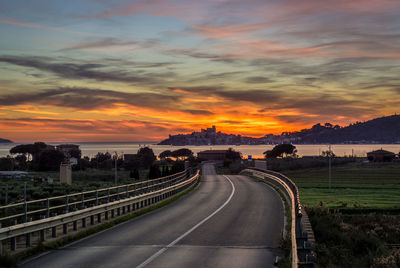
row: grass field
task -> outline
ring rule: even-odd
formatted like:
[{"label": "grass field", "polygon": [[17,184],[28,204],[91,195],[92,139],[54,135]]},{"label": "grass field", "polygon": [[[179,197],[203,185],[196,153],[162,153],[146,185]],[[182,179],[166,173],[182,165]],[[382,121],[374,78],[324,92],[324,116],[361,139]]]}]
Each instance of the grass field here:
[{"label": "grass field", "polygon": [[[84,171],[72,171],[72,185],[61,184],[59,181],[59,172],[29,172],[30,176],[29,178],[19,179],[4,179],[0,180],[0,205],[5,205],[5,187],[8,186],[8,203],[23,201],[23,188],[24,182],[27,182],[27,200],[31,200],[74,193],[83,191],[92,190],[114,186],[115,178],[115,174],[113,170],[88,169]],[[120,185],[136,182],[134,179],[129,177],[129,171],[119,170],[117,175],[118,181],[116,182]],[[53,183],[44,183],[31,181],[31,178],[53,178]],[[139,170],[141,180],[147,179],[148,170]]]},{"label": "grass field", "polygon": [[328,183],[328,167],[291,170],[282,172],[294,181],[299,187],[301,201],[304,205],[312,207],[323,205],[330,208],[337,208],[344,209],[349,208],[354,209],[400,209],[400,163],[350,163],[332,167],[332,186],[329,190]]}]

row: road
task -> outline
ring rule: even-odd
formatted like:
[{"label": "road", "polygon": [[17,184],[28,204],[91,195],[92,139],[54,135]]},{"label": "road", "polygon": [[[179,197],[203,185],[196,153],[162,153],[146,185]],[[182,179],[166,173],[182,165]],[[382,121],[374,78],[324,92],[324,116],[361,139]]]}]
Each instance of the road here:
[{"label": "road", "polygon": [[213,165],[204,165],[202,181],[195,190],[170,205],[106,230],[57,250],[48,252],[21,265],[23,267],[49,267],[53,268],[74,267],[155,267],[272,267],[274,262],[284,222],[284,210],[282,201],[277,193],[270,187],[265,184],[244,176],[232,175],[228,176],[216,175]]}]

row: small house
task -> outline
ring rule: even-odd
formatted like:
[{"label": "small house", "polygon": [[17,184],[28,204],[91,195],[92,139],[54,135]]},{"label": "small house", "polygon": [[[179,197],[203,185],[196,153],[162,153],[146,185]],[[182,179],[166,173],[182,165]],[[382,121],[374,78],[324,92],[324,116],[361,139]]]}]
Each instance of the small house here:
[{"label": "small house", "polygon": [[367,157],[369,161],[380,162],[389,162],[393,161],[395,157],[395,153],[381,149],[379,150],[377,150],[370,152],[367,153]]}]

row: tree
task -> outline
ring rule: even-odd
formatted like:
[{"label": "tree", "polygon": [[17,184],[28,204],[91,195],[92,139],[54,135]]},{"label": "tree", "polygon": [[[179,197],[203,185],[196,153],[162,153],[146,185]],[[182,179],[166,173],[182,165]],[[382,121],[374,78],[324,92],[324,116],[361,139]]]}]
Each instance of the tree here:
[{"label": "tree", "polygon": [[8,156],[6,157],[4,157],[0,158],[0,170],[7,171],[12,171],[14,168],[14,159],[12,157]]},{"label": "tree", "polygon": [[149,172],[149,179],[153,179],[161,177],[161,174],[159,165],[151,165]]},{"label": "tree", "polygon": [[263,153],[264,155],[265,153],[265,157],[268,158],[275,158],[279,156],[275,153],[277,152],[272,150],[268,150]]},{"label": "tree", "polygon": [[175,161],[172,166],[170,172],[170,174],[174,174],[185,170],[184,163],[184,161]]},{"label": "tree", "polygon": [[81,150],[78,148],[73,148],[68,151],[69,156],[74,158],[79,159],[81,158],[82,154]]},{"label": "tree", "polygon": [[26,154],[19,154],[21,155],[17,155],[15,158],[16,165],[18,170],[26,170],[27,166],[27,159],[25,155]]},{"label": "tree", "polygon": [[325,150],[327,151],[322,151],[322,153],[321,153],[323,157],[331,158],[336,156],[335,155],[333,152],[334,151],[329,150]]},{"label": "tree", "polygon": [[138,150],[137,156],[140,161],[140,166],[143,168],[149,168],[153,163],[156,159],[156,157],[152,149],[148,147],[143,147]]},{"label": "tree", "polygon": [[13,154],[21,154],[25,155],[28,161],[29,161],[29,155],[33,155],[35,151],[34,146],[33,144],[20,144],[22,145],[18,145],[10,149],[10,153]]},{"label": "tree", "polygon": [[55,150],[46,150],[42,152],[41,151],[40,157],[38,161],[38,167],[37,167],[39,171],[54,171],[59,170],[60,166],[60,165],[64,160],[65,157],[63,153],[59,151]]},{"label": "tree", "polygon": [[193,156],[193,152],[189,149],[185,148],[181,148],[181,149],[176,150],[171,153],[172,156],[176,158],[185,158],[185,157],[187,158],[191,156]]},{"label": "tree", "polygon": [[172,156],[172,152],[170,150],[166,150],[164,151],[159,154],[159,158],[162,159],[166,159],[164,158],[170,157]]},{"label": "tree", "polygon": [[10,153],[13,154],[25,154],[29,162],[29,155],[31,155],[34,162],[38,162],[39,160],[40,155],[44,150],[48,149],[48,145],[46,143],[42,142],[36,142],[33,144],[24,144],[18,145],[10,149]]},{"label": "tree", "polygon": [[297,150],[295,146],[291,144],[278,144],[280,145],[276,145],[272,150],[269,150],[263,153],[266,155],[266,158],[272,158],[283,157],[284,153],[286,157],[290,155],[291,156],[295,157],[297,152]]},{"label": "tree", "polygon": [[225,156],[226,159],[234,160],[241,159],[242,157],[242,156],[241,152],[235,151],[234,149],[230,148],[226,151]]},{"label": "tree", "polygon": [[129,157],[129,159],[124,160],[123,165],[124,169],[133,171],[134,170],[140,168],[141,164],[141,162],[137,155],[133,155],[135,156]]},{"label": "tree", "polygon": [[138,169],[134,168],[136,169],[131,170],[130,173],[130,178],[133,178],[135,180],[139,180],[140,178],[139,172]]}]

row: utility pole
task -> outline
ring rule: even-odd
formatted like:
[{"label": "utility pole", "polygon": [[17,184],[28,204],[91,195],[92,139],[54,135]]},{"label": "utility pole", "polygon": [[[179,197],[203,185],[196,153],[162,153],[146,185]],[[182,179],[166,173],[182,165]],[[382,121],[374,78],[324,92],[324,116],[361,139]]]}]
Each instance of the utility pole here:
[{"label": "utility pole", "polygon": [[329,165],[328,163],[329,167],[329,189],[331,189],[331,160],[332,156],[331,145],[329,145],[329,163],[328,161]]},{"label": "utility pole", "polygon": [[117,185],[117,164],[118,156],[117,152],[115,152],[115,185]]}]

